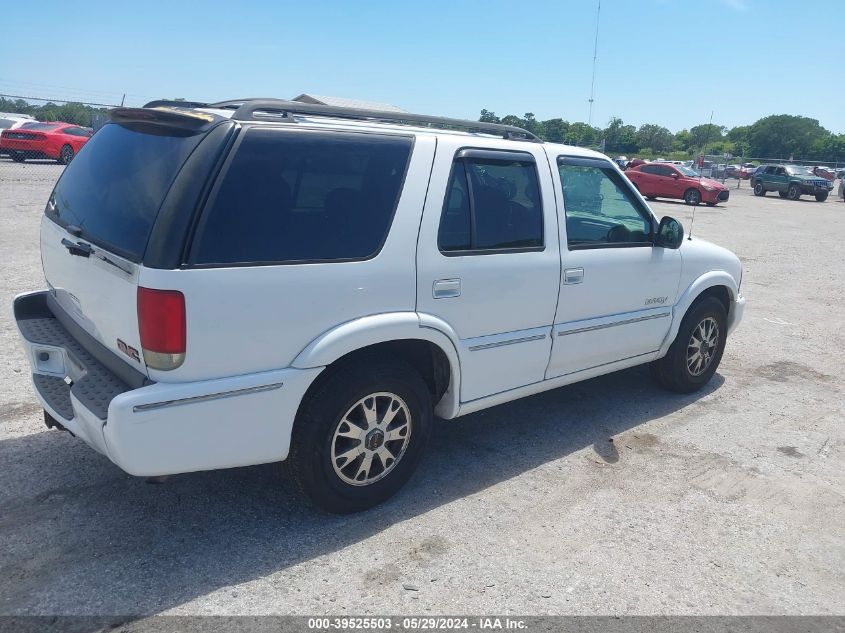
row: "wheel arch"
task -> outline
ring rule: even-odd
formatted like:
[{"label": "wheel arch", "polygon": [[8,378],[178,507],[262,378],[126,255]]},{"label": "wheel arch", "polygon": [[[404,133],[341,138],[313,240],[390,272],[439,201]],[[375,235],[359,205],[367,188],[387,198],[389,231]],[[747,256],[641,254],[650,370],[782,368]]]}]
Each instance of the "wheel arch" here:
[{"label": "wheel arch", "polygon": [[[401,359],[419,371],[431,391],[436,415],[448,419],[456,416],[459,408],[459,398],[460,366],[453,333],[447,325],[432,317],[424,319],[414,311],[373,315],[356,319],[337,326],[321,334],[300,352],[291,365],[298,368],[331,367],[341,363],[352,362],[356,356],[383,355]],[[315,386],[327,372],[323,371],[315,380],[309,390]]]},{"label": "wheel arch", "polygon": [[739,292],[734,278],[725,271],[710,271],[697,278],[683,293],[673,308],[673,317],[671,327],[659,350],[658,357],[661,357],[667,353],[679,330],[682,320],[692,306],[705,297],[712,296],[721,301],[725,307],[726,313],[730,314],[731,306],[737,299]]}]

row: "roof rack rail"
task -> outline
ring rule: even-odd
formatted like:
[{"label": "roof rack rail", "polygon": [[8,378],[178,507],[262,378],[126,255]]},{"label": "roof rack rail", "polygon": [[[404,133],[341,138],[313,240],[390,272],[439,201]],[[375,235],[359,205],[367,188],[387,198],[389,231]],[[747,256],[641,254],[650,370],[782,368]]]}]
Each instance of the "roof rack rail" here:
[{"label": "roof rack rail", "polygon": [[234,109],[233,120],[253,120],[260,117],[262,112],[274,118],[289,118],[293,115],[318,116],[345,119],[384,122],[447,129],[455,129],[492,135],[511,140],[519,140],[542,142],[536,135],[522,128],[507,125],[408,113],[387,112],[383,111],[312,104],[275,99],[240,99],[209,104],[205,107],[221,109]]},{"label": "roof rack rail", "polygon": [[199,108],[203,108],[208,107],[208,104],[203,102],[179,100],[173,100],[161,99],[151,101],[144,105],[143,108],[170,107]]}]

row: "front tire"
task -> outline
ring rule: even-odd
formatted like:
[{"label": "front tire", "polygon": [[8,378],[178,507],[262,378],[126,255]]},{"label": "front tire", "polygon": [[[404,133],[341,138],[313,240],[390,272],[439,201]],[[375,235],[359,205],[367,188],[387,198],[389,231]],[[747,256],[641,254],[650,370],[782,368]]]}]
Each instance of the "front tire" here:
[{"label": "front tire", "polygon": [[828,197],[828,193],[819,193],[814,195],[817,202],[822,202],[826,201]]},{"label": "front tire", "polygon": [[795,184],[789,186],[787,193],[787,198],[794,201],[799,199],[801,195],[801,190],[799,186]]},{"label": "front tire", "polygon": [[11,154],[12,159],[14,162],[23,163],[26,159],[26,157],[24,153],[19,152],[15,152]]},{"label": "front tire", "polygon": [[755,196],[766,196],[766,190],[761,182],[757,181],[754,185],[753,191]]},{"label": "front tire", "polygon": [[420,374],[403,362],[375,357],[363,357],[326,370],[329,374],[318,377],[319,384],[307,394],[296,417],[287,464],[295,484],[314,504],[329,512],[346,514],[368,509],[388,499],[406,483],[416,469],[431,432],[433,421],[431,396]]},{"label": "front tire", "polygon": [[694,188],[689,188],[684,194],[684,200],[686,204],[691,205],[697,205],[701,203],[701,194],[698,190]]},{"label": "front tire", "polygon": [[721,301],[711,295],[700,300],[691,307],[683,319],[677,335],[666,356],[651,363],[650,368],[653,376],[658,384],[664,388],[679,393],[691,393],[703,387],[712,377],[719,365],[725,348],[727,329],[727,316],[725,308]]}]

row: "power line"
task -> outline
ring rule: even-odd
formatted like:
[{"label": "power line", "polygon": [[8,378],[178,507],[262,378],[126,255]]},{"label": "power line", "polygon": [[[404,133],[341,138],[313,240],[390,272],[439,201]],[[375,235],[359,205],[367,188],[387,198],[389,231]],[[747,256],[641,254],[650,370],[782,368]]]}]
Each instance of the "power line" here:
[{"label": "power line", "polygon": [[84,105],[104,107],[121,107],[115,104],[108,104],[62,99],[50,99],[38,97],[4,94],[0,92],[0,98],[18,99],[36,101],[69,103],[73,102],[80,103]]},{"label": "power line", "polygon": [[[4,77],[0,77],[0,85],[6,84],[6,90],[13,91],[20,91],[45,90],[51,92],[73,93],[90,95],[96,98],[101,98],[106,97],[111,98],[122,93],[91,89],[82,89],[78,87],[71,87],[53,84],[28,81],[15,80]],[[127,96],[150,100],[149,96],[127,93]]]}]

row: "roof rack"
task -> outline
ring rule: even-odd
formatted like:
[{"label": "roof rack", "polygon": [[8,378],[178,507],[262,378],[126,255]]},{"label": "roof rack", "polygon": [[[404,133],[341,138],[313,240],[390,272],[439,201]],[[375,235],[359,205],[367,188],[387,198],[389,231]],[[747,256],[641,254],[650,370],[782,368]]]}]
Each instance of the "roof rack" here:
[{"label": "roof rack", "polygon": [[231,119],[240,120],[254,120],[260,118],[290,118],[294,115],[317,116],[354,120],[386,122],[444,129],[455,129],[498,136],[505,139],[541,142],[540,138],[525,129],[508,125],[424,115],[312,104],[275,99],[242,99],[217,102],[196,107],[236,110]]}]

